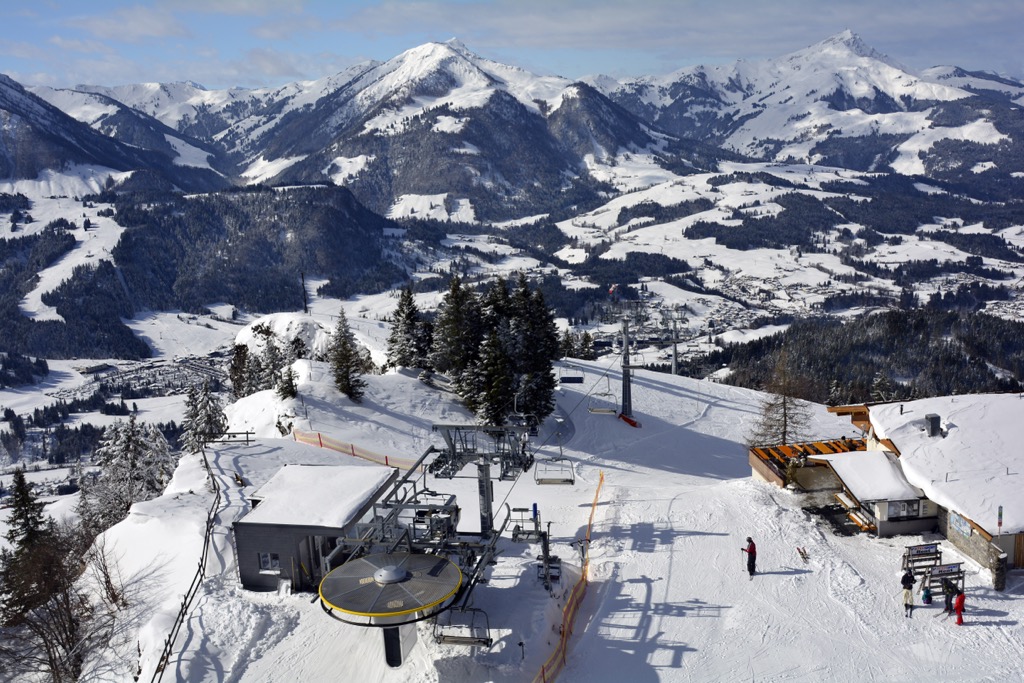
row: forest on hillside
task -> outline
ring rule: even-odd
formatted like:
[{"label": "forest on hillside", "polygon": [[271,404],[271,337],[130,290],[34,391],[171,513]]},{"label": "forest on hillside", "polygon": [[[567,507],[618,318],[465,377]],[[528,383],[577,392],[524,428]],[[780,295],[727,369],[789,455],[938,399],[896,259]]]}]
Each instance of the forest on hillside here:
[{"label": "forest on hillside", "polygon": [[854,319],[827,316],[797,320],[783,332],[743,344],[728,344],[714,352],[681,364],[679,373],[699,378],[728,365],[727,384],[762,390],[769,385],[781,359],[786,372],[798,379],[799,398],[832,405],[877,401],[907,400],[942,395],[1021,391],[1024,374],[1024,323],[1010,321],[982,313],[955,310],[915,309],[866,314]]}]

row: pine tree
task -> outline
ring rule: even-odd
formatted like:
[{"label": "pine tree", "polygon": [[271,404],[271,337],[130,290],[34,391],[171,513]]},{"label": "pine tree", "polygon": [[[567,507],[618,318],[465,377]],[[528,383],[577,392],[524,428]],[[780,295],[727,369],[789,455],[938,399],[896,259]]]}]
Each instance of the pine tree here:
[{"label": "pine tree", "polygon": [[251,352],[248,353],[244,372],[244,380],[245,392],[242,396],[247,396],[268,388],[264,383],[267,376],[261,355]]},{"label": "pine tree", "polygon": [[5,540],[15,549],[34,546],[44,538],[49,527],[43,504],[38,502],[34,495],[22,469],[16,469],[13,476],[10,501],[10,511],[7,521],[8,528],[4,536]]},{"label": "pine tree", "polygon": [[838,379],[833,379],[830,387],[827,401],[827,405],[835,407],[834,406],[842,405],[846,402],[845,398],[845,394]]},{"label": "pine tree", "polygon": [[338,320],[330,343],[329,356],[336,388],[354,402],[360,403],[366,387],[366,382],[361,376],[363,361],[357,344],[347,322],[343,307],[339,312]]},{"label": "pine tree", "polygon": [[190,387],[186,400],[185,416],[182,422],[183,437],[182,446],[186,452],[199,452],[206,442],[215,439],[224,434],[227,429],[227,419],[218,399],[212,392],[208,382]]},{"label": "pine tree", "polygon": [[418,367],[422,365],[417,336],[420,332],[419,319],[419,314],[414,301],[411,288],[407,287],[402,289],[397,307],[393,316],[391,330],[387,343],[387,354],[388,364],[393,367]]},{"label": "pine tree", "polygon": [[449,289],[439,307],[435,321],[430,356],[430,362],[433,368],[440,372],[450,374],[455,381],[459,382],[459,376],[475,362],[483,336],[480,308],[476,295],[456,276],[451,282]]},{"label": "pine tree", "polygon": [[595,360],[597,357],[593,336],[586,330],[581,333],[579,343],[579,353],[578,357],[583,360]]},{"label": "pine tree", "polygon": [[576,346],[576,339],[573,333],[568,329],[563,331],[560,343],[560,347],[559,349],[561,358],[578,358]]},{"label": "pine tree", "polygon": [[270,333],[266,337],[261,362],[261,366],[260,386],[264,389],[275,387],[278,383],[280,378],[280,374],[285,364],[285,359],[278,346],[276,336]]},{"label": "pine tree", "polygon": [[289,366],[282,371],[280,380],[276,389],[278,397],[282,399],[293,399],[297,397],[298,391],[295,372],[293,368]]},{"label": "pine tree", "polygon": [[236,345],[234,347],[231,361],[228,373],[232,386],[232,392],[235,399],[238,399],[248,395],[253,392],[248,391],[247,382],[247,374],[246,369],[249,363],[249,348],[245,345]]},{"label": "pine tree", "polygon": [[134,414],[126,422],[119,420],[106,428],[103,439],[95,454],[96,461],[102,466],[102,474],[96,482],[82,487],[82,494],[79,504],[79,512],[83,522],[95,535],[124,519],[133,503],[153,499],[162,492],[172,473],[176,463],[162,434],[155,426],[138,422]]},{"label": "pine tree", "polygon": [[895,400],[895,393],[888,376],[883,370],[879,370],[874,377],[871,388],[871,400],[875,402],[887,402]]},{"label": "pine tree", "polygon": [[0,552],[0,623],[5,626],[18,623],[25,614],[47,600],[45,578],[38,575],[41,569],[39,559],[47,544],[51,543],[54,528],[52,520],[45,514],[42,503],[38,501],[26,479],[23,470],[19,469],[13,474],[11,504],[7,530],[4,537],[11,547]]},{"label": "pine tree", "polygon": [[513,348],[518,350],[515,367],[518,378],[517,397],[517,409],[530,416],[531,421],[538,424],[554,411],[555,403],[554,394],[557,387],[557,379],[553,371],[553,364],[559,355],[558,337],[553,315],[539,290],[530,292],[525,279],[522,275],[514,300],[518,303],[515,307],[516,317],[514,324],[516,342]]},{"label": "pine tree", "polygon": [[467,407],[474,411],[485,424],[499,426],[504,425],[513,406],[514,377],[510,360],[497,332],[491,331],[480,350],[480,357],[473,372],[474,380],[472,384],[478,389],[475,394],[466,397]]}]

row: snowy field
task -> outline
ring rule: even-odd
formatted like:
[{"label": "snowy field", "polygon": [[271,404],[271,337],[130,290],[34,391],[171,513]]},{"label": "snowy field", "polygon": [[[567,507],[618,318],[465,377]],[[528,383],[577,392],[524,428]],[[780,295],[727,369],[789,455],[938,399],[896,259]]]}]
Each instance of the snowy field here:
[{"label": "snowy field", "polygon": [[[569,650],[563,681],[1001,681],[1021,679],[1024,574],[1012,572],[1005,593],[991,591],[989,575],[967,559],[967,625],[957,628],[935,603],[904,619],[899,595],[900,557],[905,546],[936,539],[917,536],[883,539],[838,537],[801,510],[801,496],[750,480],[742,439],[758,412],[759,393],[707,382],[638,371],[633,388],[634,413],[643,425],[636,430],[613,416],[589,413],[587,392],[618,384],[618,371],[606,363],[584,363],[585,383],[564,386],[558,394],[560,425],[549,419],[534,445],[540,458],[564,453],[577,465],[574,486],[538,486],[530,476],[496,486],[495,502],[523,508],[537,502],[544,522],[550,522],[555,553],[566,563],[566,579],[548,595],[534,576],[538,546],[504,540],[489,582],[474,591],[474,605],[487,611],[496,643],[488,652],[434,643],[429,622],[420,623],[415,651],[399,670],[385,666],[379,632],[339,623],[325,615],[311,594],[252,593],[238,586],[229,524],[247,509],[247,496],[285,462],[370,464],[273,436],[277,417],[288,416],[298,429],[317,431],[375,452],[413,459],[438,438],[429,431],[432,423],[468,421],[468,416],[445,394],[402,373],[370,378],[366,400],[357,406],[337,396],[325,368],[312,364],[301,374],[300,401],[283,402],[267,391],[239,401],[229,411],[233,429],[253,429],[262,436],[256,445],[212,448],[211,463],[224,494],[217,516],[209,576],[178,639],[168,675],[179,681],[523,681],[533,679],[557,643],[560,609],[580,561],[572,542],[583,534],[600,471],[606,478],[597,509],[591,552],[591,582]],[[103,659],[93,661],[89,680],[130,680],[142,649],[143,680],[150,680],[156,656],[199,559],[205,511],[213,500],[197,458],[186,457],[165,497],[135,506],[130,517],[106,534],[136,595],[130,629]],[[434,490],[456,493],[464,509],[462,531],[478,530],[475,479],[434,480]],[[825,438],[853,434],[850,424],[817,409],[815,433]],[[759,543],[759,575],[748,581],[740,548],[748,534]],[[795,553],[798,544],[810,552],[808,564]],[[961,559],[951,546],[942,545],[947,558]],[[247,485],[239,488],[233,473],[240,471]]]}]

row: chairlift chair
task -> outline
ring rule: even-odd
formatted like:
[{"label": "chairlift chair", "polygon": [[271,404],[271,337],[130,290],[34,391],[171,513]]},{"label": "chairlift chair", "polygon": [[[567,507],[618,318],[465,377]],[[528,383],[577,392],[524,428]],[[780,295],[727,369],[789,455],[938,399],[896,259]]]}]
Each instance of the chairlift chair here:
[{"label": "chairlift chair", "polygon": [[553,457],[535,460],[534,471],[535,483],[546,485],[575,485],[575,472],[573,463],[566,457]]},{"label": "chairlift chair", "polygon": [[618,414],[616,397],[611,388],[610,379],[606,376],[606,390],[602,392],[594,392],[590,395],[590,399],[588,405],[588,412],[595,414]]},{"label": "chairlift chair", "polygon": [[433,633],[435,642],[442,644],[489,648],[493,645],[493,639],[490,632],[489,619],[486,612],[478,608],[464,607],[455,607],[435,615]]},{"label": "chairlift chair", "polygon": [[567,365],[559,368],[559,384],[582,384],[584,381],[584,374],[581,368],[569,365]]}]

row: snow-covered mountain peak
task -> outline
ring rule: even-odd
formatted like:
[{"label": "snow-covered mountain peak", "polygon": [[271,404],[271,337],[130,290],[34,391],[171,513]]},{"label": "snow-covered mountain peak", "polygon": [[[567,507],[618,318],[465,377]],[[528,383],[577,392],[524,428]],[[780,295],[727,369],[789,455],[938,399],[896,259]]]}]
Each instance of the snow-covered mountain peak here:
[{"label": "snow-covered mountain peak", "polygon": [[888,57],[866,44],[860,36],[848,29],[823,40],[807,49],[810,52],[824,53],[829,52],[843,56],[857,56],[886,61]]}]

